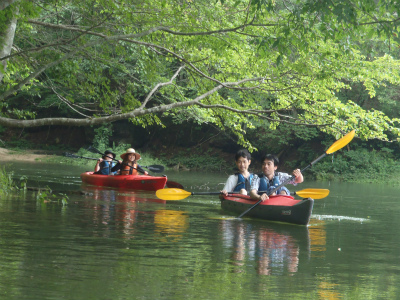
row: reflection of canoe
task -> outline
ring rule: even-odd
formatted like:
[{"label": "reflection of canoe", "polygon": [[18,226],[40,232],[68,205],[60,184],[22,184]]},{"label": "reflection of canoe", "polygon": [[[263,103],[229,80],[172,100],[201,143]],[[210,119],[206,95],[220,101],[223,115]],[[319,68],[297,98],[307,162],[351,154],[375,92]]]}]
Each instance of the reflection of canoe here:
[{"label": "reflection of canoe", "polygon": [[[246,216],[268,220],[273,221],[277,221],[303,225],[307,225],[312,211],[314,200],[310,198],[301,200],[296,200],[290,196],[277,195],[279,196],[272,196],[266,201],[262,202],[247,213]],[[249,196],[235,194],[226,196],[221,201],[221,209],[239,214],[245,211],[256,203],[253,199],[252,201]]]},{"label": "reflection of canoe", "polygon": [[271,275],[293,274],[297,272],[300,264],[308,263],[310,257],[309,228],[306,226],[293,226],[289,224],[270,222],[261,224],[259,223],[255,226],[250,226],[243,222],[232,222],[229,219],[221,221],[221,228],[223,236],[223,245],[222,252],[231,253],[232,261],[231,261],[234,266],[234,272],[245,272],[248,266],[257,270],[258,274]]},{"label": "reflection of canoe", "polygon": [[140,202],[144,203],[145,202],[154,203],[158,203],[165,204],[166,202],[167,201],[156,198],[140,197],[137,195],[129,195],[125,193],[123,194],[118,193],[117,197],[116,198],[117,202],[127,203],[132,202]]},{"label": "reflection of canoe", "polygon": [[80,192],[88,196],[93,196],[95,200],[115,201],[117,205],[118,204],[134,202],[146,202],[166,204],[166,201],[155,197],[154,193],[150,192],[137,191],[129,189],[123,189],[119,188],[118,190],[108,187],[88,185],[85,185],[81,188],[84,190]]},{"label": "reflection of canoe", "polygon": [[81,174],[81,179],[84,183],[97,186],[102,186],[118,188],[127,189],[154,191],[164,188],[167,181],[167,177],[160,177],[144,175],[103,175],[93,174],[93,172],[86,172]]}]

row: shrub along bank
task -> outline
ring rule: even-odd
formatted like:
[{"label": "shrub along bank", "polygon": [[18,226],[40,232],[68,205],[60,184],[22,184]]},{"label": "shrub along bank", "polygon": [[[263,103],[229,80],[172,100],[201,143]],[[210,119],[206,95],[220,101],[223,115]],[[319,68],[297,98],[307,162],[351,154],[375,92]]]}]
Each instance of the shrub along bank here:
[{"label": "shrub along bank", "polygon": [[[328,156],[321,160],[305,173],[306,178],[317,180],[321,180],[355,182],[368,182],[398,184],[400,176],[400,165],[399,161],[389,149],[377,150],[361,149],[347,150],[345,149]],[[152,151],[138,151],[142,154],[141,165],[163,165],[168,169],[178,169],[184,171],[189,170],[207,172],[223,172],[227,174],[231,174],[235,172],[235,166],[232,153],[225,153],[217,149],[210,148],[206,151],[202,151],[194,149],[175,149],[168,151],[164,151],[164,154],[157,154]],[[279,170],[289,172],[295,168],[303,168],[320,155],[314,152],[306,154],[305,150],[294,154],[296,159],[286,158]],[[58,163],[76,165],[87,165],[89,170],[93,169],[95,164],[94,160],[68,158],[61,154],[57,155],[48,156],[47,161]],[[1,170],[2,187],[10,189],[14,186],[5,170]],[[74,153],[81,156],[97,158],[101,156],[83,148]],[[261,173],[261,164],[258,158],[254,158],[251,167],[251,171],[255,173]],[[126,149],[128,145],[121,145],[113,147],[109,147],[116,153],[123,153]],[[103,151],[107,149],[100,146],[99,150]],[[21,154],[25,150],[21,150],[17,153]]]},{"label": "shrub along bank", "polygon": [[395,184],[399,183],[400,171],[400,166],[399,161],[395,159],[391,153],[384,150],[378,151],[368,151],[364,149],[345,151],[333,156],[331,160],[320,162],[311,169],[312,174],[316,180],[336,180],[352,182],[368,182],[383,183],[383,182]]}]

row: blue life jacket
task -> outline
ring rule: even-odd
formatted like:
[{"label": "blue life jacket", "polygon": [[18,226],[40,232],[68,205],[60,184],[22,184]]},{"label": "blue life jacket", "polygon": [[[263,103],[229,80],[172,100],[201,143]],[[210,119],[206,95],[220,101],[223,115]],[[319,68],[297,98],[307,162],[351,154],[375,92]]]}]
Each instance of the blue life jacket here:
[{"label": "blue life jacket", "polygon": [[100,164],[100,170],[95,174],[108,175],[115,173],[116,172],[112,172],[111,169],[115,164],[114,162],[106,161],[103,160]]},{"label": "blue life jacket", "polygon": [[[263,191],[267,193],[268,194],[275,188],[280,185],[279,176],[275,175],[273,179],[270,182],[268,179],[264,174],[261,174],[259,175],[260,179],[260,183],[258,191]],[[289,191],[285,186],[281,187],[276,191],[277,196],[282,190],[286,191],[286,195],[290,195],[290,193]]]},{"label": "blue life jacket", "polygon": [[253,174],[251,172],[248,178],[245,178],[242,174],[238,173],[234,174],[238,176],[238,181],[233,191],[234,192],[240,192],[241,189],[245,189],[248,192],[250,192],[251,182],[253,178]]}]

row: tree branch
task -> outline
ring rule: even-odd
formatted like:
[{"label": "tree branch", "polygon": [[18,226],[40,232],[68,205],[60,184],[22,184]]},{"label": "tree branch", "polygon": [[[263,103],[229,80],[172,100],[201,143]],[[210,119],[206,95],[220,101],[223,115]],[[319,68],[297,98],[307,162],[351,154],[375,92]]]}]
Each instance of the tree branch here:
[{"label": "tree branch", "polygon": [[[133,110],[130,112],[119,114],[115,114],[108,116],[95,118],[91,117],[82,119],[66,118],[47,118],[31,120],[17,120],[9,118],[0,117],[0,125],[11,127],[16,127],[21,128],[54,125],[81,126],[99,125],[105,123],[114,122],[120,120],[133,118],[148,114],[162,113],[173,109],[187,107],[195,105],[203,105],[199,102],[206,98],[221,89],[221,88],[240,85],[246,82],[259,81],[261,78],[248,78],[250,79],[245,79],[235,82],[226,82],[216,86],[207,92],[191,100],[183,102],[177,102],[170,104],[158,106],[146,109],[142,106]],[[221,106],[221,108],[228,109],[234,109],[227,106]],[[246,109],[243,113],[247,113]]]},{"label": "tree branch", "polygon": [[147,96],[143,103],[139,108],[140,109],[144,109],[146,105],[150,99],[151,97],[160,87],[172,84],[174,79],[177,77],[180,72],[184,67],[185,66],[182,66],[178,68],[178,69],[172,77],[168,82],[160,83],[157,84],[153,89]]}]

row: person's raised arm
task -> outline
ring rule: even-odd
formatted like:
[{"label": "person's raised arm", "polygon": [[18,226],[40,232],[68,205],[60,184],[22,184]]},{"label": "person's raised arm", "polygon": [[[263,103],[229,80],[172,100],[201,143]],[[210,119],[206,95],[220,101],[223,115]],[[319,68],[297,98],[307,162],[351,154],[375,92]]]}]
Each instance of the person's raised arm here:
[{"label": "person's raised arm", "polygon": [[300,170],[301,169],[296,169],[293,172],[294,177],[295,175],[295,183],[302,183],[304,179],[302,174]]},{"label": "person's raised arm", "polygon": [[100,163],[104,160],[101,158],[100,157],[97,161],[96,165],[95,166],[94,172],[98,172],[100,169]]}]

